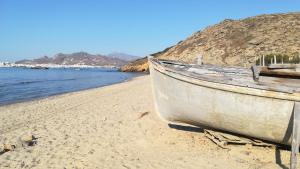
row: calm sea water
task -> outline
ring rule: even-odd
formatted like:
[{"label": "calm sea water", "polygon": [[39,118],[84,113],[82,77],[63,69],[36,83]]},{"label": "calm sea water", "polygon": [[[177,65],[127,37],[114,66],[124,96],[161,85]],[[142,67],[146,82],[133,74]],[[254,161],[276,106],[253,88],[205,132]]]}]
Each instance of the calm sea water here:
[{"label": "calm sea water", "polygon": [[12,103],[25,101],[49,96],[63,93],[76,91],[118,83],[125,81],[136,76],[138,76],[141,74],[119,72],[115,69],[100,68],[86,69],[74,69],[70,68],[66,69],[52,69],[42,70],[19,68],[0,68],[0,105],[8,104]]}]

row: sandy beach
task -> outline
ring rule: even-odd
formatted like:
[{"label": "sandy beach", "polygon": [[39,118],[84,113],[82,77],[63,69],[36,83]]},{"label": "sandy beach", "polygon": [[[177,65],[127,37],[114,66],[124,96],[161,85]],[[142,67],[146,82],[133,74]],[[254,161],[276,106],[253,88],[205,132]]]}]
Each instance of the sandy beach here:
[{"label": "sandy beach", "polygon": [[[289,151],[266,147],[232,146],[227,149],[222,149],[205,137],[200,128],[192,131],[188,131],[170,128],[167,123],[161,120],[155,112],[152,97],[150,77],[146,75],[120,84],[55,96],[39,100],[9,105],[0,107],[0,134],[1,132],[0,143],[4,143],[16,145],[15,150],[0,154],[0,168],[93,168],[131,169],[136,168],[146,169],[157,168],[165,169],[170,168],[175,169],[192,168],[226,168],[230,169],[235,168],[289,168]],[[20,138],[27,135],[33,135],[38,138],[36,146],[19,146]]]}]

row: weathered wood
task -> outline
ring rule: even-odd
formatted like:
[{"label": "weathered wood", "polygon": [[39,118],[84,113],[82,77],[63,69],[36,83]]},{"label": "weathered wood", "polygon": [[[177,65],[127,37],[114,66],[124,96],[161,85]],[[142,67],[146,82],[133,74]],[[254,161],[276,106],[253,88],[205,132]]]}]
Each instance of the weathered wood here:
[{"label": "weathered wood", "polygon": [[297,167],[297,155],[299,152],[300,134],[300,102],[295,102],[294,108],[293,119],[293,128],[292,137],[291,154],[290,163],[291,169],[296,169]]},{"label": "weathered wood", "polygon": [[[263,90],[270,91],[282,92],[290,94],[297,93],[300,95],[300,79],[294,79],[273,77],[269,77],[261,76],[259,82],[255,82],[253,79],[253,72],[249,69],[237,67],[224,67],[212,65],[201,65],[184,64],[177,62],[161,60],[154,59],[150,62],[158,69],[162,71],[173,72],[175,76],[186,77],[202,80],[209,82],[224,84],[243,87],[252,88]],[[296,96],[296,100],[300,100],[299,96]],[[289,96],[284,99],[289,99]],[[261,69],[261,67],[258,68]]]},{"label": "weathered wood", "polygon": [[[292,127],[290,122],[295,101],[300,101],[300,83],[300,79],[292,79],[268,77],[262,77],[259,82],[254,82],[251,69],[240,69],[245,72],[249,72],[250,75],[232,71],[231,68],[218,68],[211,72],[211,66],[207,65],[203,66],[193,65],[182,65],[178,64],[174,65],[170,61],[168,65],[158,60],[150,60],[150,74],[152,81],[154,97],[156,111],[159,113],[161,118],[170,122],[181,123],[185,123],[197,126],[203,126],[229,132],[279,143],[290,145],[291,143],[290,134],[287,141],[285,138],[287,133],[291,133]],[[227,73],[217,70],[227,69]],[[277,87],[278,91],[271,90]],[[285,92],[290,90],[290,94]],[[196,71],[200,68],[200,72]]]},{"label": "weathered wood", "polygon": [[256,65],[253,65],[251,68],[253,72],[253,78],[256,82],[257,80],[258,82],[259,78],[260,71]]},{"label": "weathered wood", "polygon": [[206,130],[205,131],[205,136],[211,140],[213,142],[220,147],[224,149],[228,149],[227,144],[227,142],[222,140],[219,140],[217,136],[216,138],[215,135]]},{"label": "weathered wood", "polygon": [[300,64],[272,64],[266,67],[269,69],[293,69],[300,68]]},{"label": "weathered wood", "polygon": [[266,67],[261,67],[261,69],[260,73],[266,75],[281,76],[288,76],[293,77],[300,78],[300,72],[292,69],[269,69]]},{"label": "weathered wood", "polygon": [[273,64],[273,58],[271,58],[271,64]]},{"label": "weathered wood", "polygon": [[262,57],[260,55],[260,65],[258,66],[262,66]]},{"label": "weathered wood", "polygon": [[272,144],[266,143],[262,141],[254,139],[247,138],[240,136],[236,136],[231,134],[215,131],[204,129],[205,135],[207,137],[217,144],[221,147],[223,148],[228,145],[230,144],[237,145],[235,144],[244,145],[249,144],[255,146],[270,147],[274,145]]},{"label": "weathered wood", "polygon": [[197,57],[197,63],[198,65],[202,65],[202,58],[203,58],[201,54],[200,53]]}]

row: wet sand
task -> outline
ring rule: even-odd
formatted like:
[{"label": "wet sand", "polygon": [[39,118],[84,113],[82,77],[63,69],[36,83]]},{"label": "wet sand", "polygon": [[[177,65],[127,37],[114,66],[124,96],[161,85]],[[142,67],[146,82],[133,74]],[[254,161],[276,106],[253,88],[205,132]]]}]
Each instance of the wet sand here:
[{"label": "wet sand", "polygon": [[[162,121],[154,111],[154,107],[149,76],[143,76],[120,84],[55,96],[44,99],[0,107],[0,143],[17,144],[16,149],[0,155],[0,168],[92,168],[130,169],[137,168],[145,169],[158,168],[164,169],[203,168],[221,168],[225,169],[240,168],[289,168],[289,151],[283,150],[278,151],[274,148],[239,146],[229,146],[229,150],[220,148],[205,137],[201,129],[191,129],[182,127],[178,129],[170,128],[166,122]],[[20,137],[32,134],[38,138],[36,146],[19,146]]]}]

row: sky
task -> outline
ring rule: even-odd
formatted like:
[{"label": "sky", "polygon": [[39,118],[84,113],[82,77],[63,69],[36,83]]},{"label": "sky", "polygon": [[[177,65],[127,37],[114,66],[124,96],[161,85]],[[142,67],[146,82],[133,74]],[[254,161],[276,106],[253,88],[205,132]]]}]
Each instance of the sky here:
[{"label": "sky", "polygon": [[121,52],[139,56],[143,56],[160,51],[190,36],[195,32],[201,30],[210,25],[215,24],[225,19],[239,19],[262,14],[295,12],[300,11],[300,0],[294,0],[195,0],[0,0],[0,61],[14,61],[22,59],[31,59],[47,55],[52,56],[58,53],[71,53],[80,51],[84,51],[94,54],[107,54],[113,52]]}]

